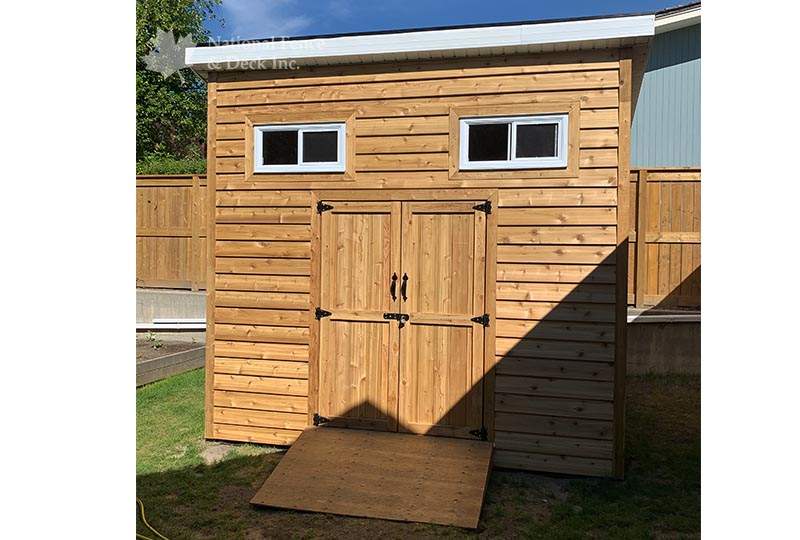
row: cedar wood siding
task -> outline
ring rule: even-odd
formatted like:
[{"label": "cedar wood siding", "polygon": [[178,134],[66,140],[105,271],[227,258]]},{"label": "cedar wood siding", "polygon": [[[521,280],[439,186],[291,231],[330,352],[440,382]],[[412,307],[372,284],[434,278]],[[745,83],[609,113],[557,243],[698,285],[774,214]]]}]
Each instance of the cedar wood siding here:
[{"label": "cedar wood siding", "polygon": [[[315,323],[310,305],[312,190],[498,188],[495,414],[495,464],[502,467],[603,476],[621,473],[622,428],[624,383],[625,256],[615,248],[626,240],[627,223],[618,228],[618,201],[628,201],[627,185],[618,186],[618,177],[627,178],[630,90],[624,49],[437,61],[309,68],[289,73],[231,72],[209,75],[209,175],[211,224],[210,232],[206,430],[207,438],[290,445],[308,423],[310,325]],[[450,179],[448,165],[450,107],[580,102],[579,170],[576,176],[554,175],[530,178],[520,171]],[[245,128],[247,115],[323,113],[335,110],[354,111],[355,150],[354,179],[322,174],[246,176]]]}]

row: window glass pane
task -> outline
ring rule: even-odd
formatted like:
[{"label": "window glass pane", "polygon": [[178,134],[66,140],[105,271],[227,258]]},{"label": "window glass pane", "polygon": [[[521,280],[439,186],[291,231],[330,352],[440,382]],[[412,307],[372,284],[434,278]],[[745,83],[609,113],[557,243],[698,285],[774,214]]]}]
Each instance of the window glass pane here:
[{"label": "window glass pane", "polygon": [[304,163],[319,162],[338,162],[338,131],[315,131],[313,132],[303,132],[303,154],[302,158]]},{"label": "window glass pane", "polygon": [[469,161],[504,161],[508,159],[508,131],[511,125],[507,123],[492,123],[488,124],[469,124],[469,130],[468,153]]},{"label": "window glass pane", "polygon": [[298,164],[298,130],[282,130],[280,131],[264,131],[262,142],[263,163],[266,165],[273,165]]},{"label": "window glass pane", "polygon": [[515,154],[517,158],[553,157],[557,156],[557,124],[534,124],[532,125],[517,125],[516,140],[516,152]]}]

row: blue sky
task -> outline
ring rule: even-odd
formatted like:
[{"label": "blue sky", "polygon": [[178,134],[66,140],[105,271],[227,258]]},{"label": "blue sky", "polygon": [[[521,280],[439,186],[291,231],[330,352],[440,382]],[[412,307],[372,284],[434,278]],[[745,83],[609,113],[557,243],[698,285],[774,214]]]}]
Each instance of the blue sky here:
[{"label": "blue sky", "polygon": [[219,13],[224,21],[222,25],[213,21],[207,24],[213,40],[232,40],[365,31],[464,24],[631,13],[649,12],[690,2],[687,0],[563,0],[547,1],[525,0],[223,0]]}]

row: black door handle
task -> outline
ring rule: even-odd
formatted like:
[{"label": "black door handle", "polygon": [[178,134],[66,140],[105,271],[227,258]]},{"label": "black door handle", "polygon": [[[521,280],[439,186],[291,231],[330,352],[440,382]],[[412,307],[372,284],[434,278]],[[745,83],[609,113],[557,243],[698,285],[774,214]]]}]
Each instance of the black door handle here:
[{"label": "black door handle", "polygon": [[407,301],[407,287],[408,277],[406,273],[404,273],[402,279],[401,290],[401,294],[403,301]]},{"label": "black door handle", "polygon": [[396,273],[393,273],[392,278],[391,276],[390,294],[392,298],[393,301],[397,299],[396,294],[396,289],[398,277]]}]

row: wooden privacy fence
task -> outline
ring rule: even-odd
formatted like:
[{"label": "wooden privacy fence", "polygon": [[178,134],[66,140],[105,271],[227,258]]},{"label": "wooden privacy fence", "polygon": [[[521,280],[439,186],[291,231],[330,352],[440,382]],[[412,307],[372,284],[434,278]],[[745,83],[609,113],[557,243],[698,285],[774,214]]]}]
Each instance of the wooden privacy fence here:
[{"label": "wooden privacy fence", "polygon": [[633,170],[631,174],[631,229],[629,248],[628,303],[640,307],[656,306],[665,308],[688,307],[696,308],[700,306],[700,202],[701,178],[700,169],[645,169]]},{"label": "wooden privacy fence", "polygon": [[[641,169],[631,171],[631,219],[632,229],[629,246],[628,303],[635,306],[684,307],[700,307],[700,169]],[[137,176],[137,286],[196,290],[205,288],[206,249],[206,179],[204,175],[176,175],[172,176]],[[644,230],[644,242],[640,242],[637,233]]]},{"label": "wooden privacy fence", "polygon": [[206,177],[197,175],[152,176],[137,176],[136,187],[137,202],[136,207],[136,287],[170,288],[198,290],[205,287],[206,272]]}]

